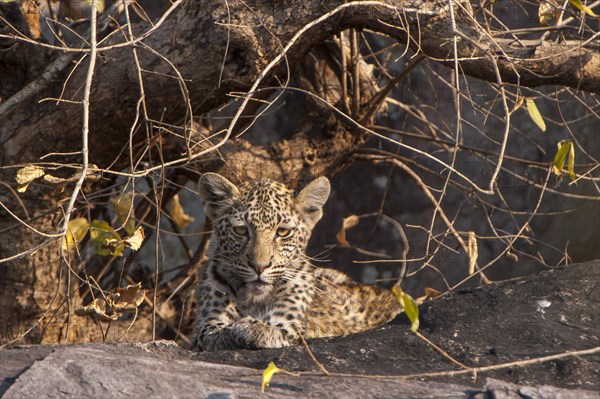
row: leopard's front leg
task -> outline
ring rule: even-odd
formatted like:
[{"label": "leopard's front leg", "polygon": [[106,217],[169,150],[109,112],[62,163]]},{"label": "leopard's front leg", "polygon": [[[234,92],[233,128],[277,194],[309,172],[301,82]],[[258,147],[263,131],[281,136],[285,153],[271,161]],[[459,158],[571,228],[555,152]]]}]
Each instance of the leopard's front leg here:
[{"label": "leopard's front leg", "polygon": [[283,289],[273,295],[275,299],[263,311],[244,316],[230,298],[217,290],[210,284],[201,284],[200,306],[193,346],[196,350],[214,351],[225,349],[246,348],[250,349],[271,348],[295,345],[300,341],[300,334],[304,334],[305,326],[305,315],[307,307],[306,291],[299,288]]},{"label": "leopard's front leg", "polygon": [[300,339],[301,327],[297,322],[277,322],[274,324],[271,322],[257,319],[251,316],[246,316],[228,325],[224,325],[214,320],[205,320],[205,325],[197,332],[195,348],[210,351],[241,348],[253,349],[268,348],[274,348],[294,345],[298,343]]},{"label": "leopard's front leg", "polygon": [[312,289],[306,285],[290,282],[286,285],[280,286],[272,293],[272,300],[266,304],[263,310],[250,313],[233,323],[232,328],[241,346],[248,348],[274,348],[295,345],[299,343],[306,330],[306,313],[312,298]]},{"label": "leopard's front leg", "polygon": [[299,340],[299,334],[298,327],[292,324],[273,323],[257,319],[251,316],[247,316],[233,323],[231,327],[231,331],[236,340],[236,343],[241,347],[250,349],[269,348],[274,348],[295,345]]},{"label": "leopard's front leg", "polygon": [[234,323],[232,327],[239,339],[240,344],[247,348],[279,348],[283,346],[289,346],[298,344],[306,329],[306,314],[310,298],[310,291],[296,286],[280,288],[280,292],[274,293],[274,299],[264,311],[254,315],[244,317]]}]

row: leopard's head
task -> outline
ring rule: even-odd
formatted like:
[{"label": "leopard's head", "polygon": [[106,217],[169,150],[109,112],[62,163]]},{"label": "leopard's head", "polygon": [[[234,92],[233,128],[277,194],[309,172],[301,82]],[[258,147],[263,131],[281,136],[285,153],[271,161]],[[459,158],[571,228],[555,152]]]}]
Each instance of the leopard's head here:
[{"label": "leopard's head", "polygon": [[322,209],[330,193],[330,184],[327,178],[321,177],[314,180],[297,194],[281,183],[268,179],[262,179],[245,184],[239,187],[220,175],[206,172],[199,181],[199,192],[204,202],[205,214],[212,220],[217,240],[217,246],[212,259],[218,266],[219,272],[238,293],[259,300],[269,294],[275,285],[297,279],[300,267],[305,267],[304,253],[313,228],[322,216]]}]

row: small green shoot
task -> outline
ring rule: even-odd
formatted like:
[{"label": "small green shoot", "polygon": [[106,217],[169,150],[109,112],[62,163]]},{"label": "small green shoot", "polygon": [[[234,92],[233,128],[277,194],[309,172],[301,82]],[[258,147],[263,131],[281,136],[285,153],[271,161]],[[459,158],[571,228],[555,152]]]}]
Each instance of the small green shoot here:
[{"label": "small green shoot", "polygon": [[552,164],[552,170],[557,176],[561,176],[565,163],[568,153],[567,170],[569,175],[572,181],[576,180],[576,175],[574,171],[574,165],[575,151],[574,146],[572,140],[562,140],[557,143],[558,148]]},{"label": "small green shoot", "polygon": [[420,324],[419,319],[419,312],[418,307],[416,303],[412,297],[404,292],[401,288],[395,285],[391,288],[394,294],[400,305],[404,308],[404,312],[405,312],[411,323],[411,328],[414,333],[418,330]]},{"label": "small green shoot", "polygon": [[578,9],[593,17],[598,17],[598,15],[594,13],[592,9],[591,8],[584,5],[581,0],[570,0],[570,3]]}]

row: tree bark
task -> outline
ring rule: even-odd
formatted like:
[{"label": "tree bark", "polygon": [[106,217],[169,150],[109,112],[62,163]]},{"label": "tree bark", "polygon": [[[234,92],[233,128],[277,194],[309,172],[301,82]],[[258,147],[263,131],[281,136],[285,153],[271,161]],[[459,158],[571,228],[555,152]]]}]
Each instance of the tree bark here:
[{"label": "tree bark", "polygon": [[[143,70],[142,76],[148,116],[153,120],[174,123],[190,116],[187,106],[188,99],[195,114],[204,113],[228,101],[228,93],[247,90],[264,68],[303,27],[346,2],[338,1],[284,2],[229,2],[229,10],[221,3],[209,1],[183,2],[178,11],[171,14],[158,29],[136,45],[140,64]],[[600,93],[600,55],[597,44],[587,48],[580,45],[554,45],[545,43],[527,48],[509,46],[504,39],[493,43],[465,16],[458,16],[457,30],[474,41],[460,40],[458,46],[461,72],[492,82],[497,80],[494,61],[504,81],[533,87],[545,84],[558,84]],[[452,67],[452,30],[446,7],[448,2],[393,1],[394,6],[377,2],[349,5],[306,31],[286,55],[287,64],[292,67],[311,48],[339,31],[351,27],[369,29],[387,34]],[[61,76],[35,95],[22,100],[14,108],[1,110],[2,125],[0,163],[12,165],[15,158],[22,162],[34,161],[47,152],[46,147],[32,148],[26,145],[33,137],[38,142],[51,143],[55,152],[71,152],[80,150],[81,108],[78,104],[39,100],[51,98],[79,101],[85,76],[85,61],[80,65],[71,65]],[[140,86],[131,47],[125,46],[101,52],[101,61],[95,72],[92,103],[91,158],[100,166],[110,165],[129,140],[129,132],[138,109]],[[187,86],[182,88],[172,67],[177,67]],[[285,64],[274,73],[285,81]],[[110,45],[123,41],[121,36],[111,39]],[[142,25],[137,27],[138,35],[143,31]],[[120,165],[127,165],[126,160],[120,159]],[[68,72],[70,79],[62,86]],[[56,131],[62,132],[62,137],[56,137]],[[134,135],[133,141],[143,140]],[[33,110],[35,117],[28,117]]]}]

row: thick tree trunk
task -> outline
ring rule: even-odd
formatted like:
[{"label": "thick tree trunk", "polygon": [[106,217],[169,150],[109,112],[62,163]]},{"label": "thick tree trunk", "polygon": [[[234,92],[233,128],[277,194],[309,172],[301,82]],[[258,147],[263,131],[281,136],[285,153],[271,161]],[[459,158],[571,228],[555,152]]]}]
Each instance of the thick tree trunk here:
[{"label": "thick tree trunk", "polygon": [[[248,89],[263,69],[302,28],[345,3],[341,1],[281,2],[228,2],[229,11],[223,3],[208,1],[190,1],[184,3],[164,21],[160,27],[136,44],[148,116],[153,120],[173,123],[189,116],[188,101],[196,115],[206,112],[227,101],[229,93]],[[567,45],[544,44],[527,48],[509,46],[504,39],[492,43],[468,18],[457,11],[457,30],[474,41],[463,39],[458,42],[458,55],[462,72],[487,80],[497,81],[494,61],[504,81],[530,86],[557,84],[600,92],[600,54],[597,47],[584,48],[575,43]],[[394,6],[376,2],[345,6],[305,31],[286,54],[287,64],[292,67],[314,45],[348,27],[366,28],[385,33],[432,57],[452,66],[452,31],[446,2],[396,1]],[[52,151],[67,152],[80,150],[81,105],[39,100],[60,98],[69,101],[80,101],[86,70],[86,60],[66,68],[63,74],[31,97],[25,98],[12,107],[0,107],[2,147],[0,163],[11,164],[17,159],[23,162],[35,161],[48,150],[42,146],[32,148],[26,144],[33,139],[42,143],[52,143]],[[139,109],[140,87],[132,46],[121,46],[101,52],[101,61],[96,69],[91,107],[91,159],[101,167],[111,164],[130,139],[130,130]],[[144,139],[142,131],[133,135],[133,143]],[[283,62],[278,71],[281,80],[285,81]],[[185,88],[178,79],[174,67],[185,80]],[[108,42],[114,44],[122,41],[120,36]],[[137,33],[141,34],[144,28],[140,25]],[[121,165],[127,165],[127,160],[121,159]],[[68,73],[70,78],[62,87]],[[33,112],[37,117],[28,117]]]}]

